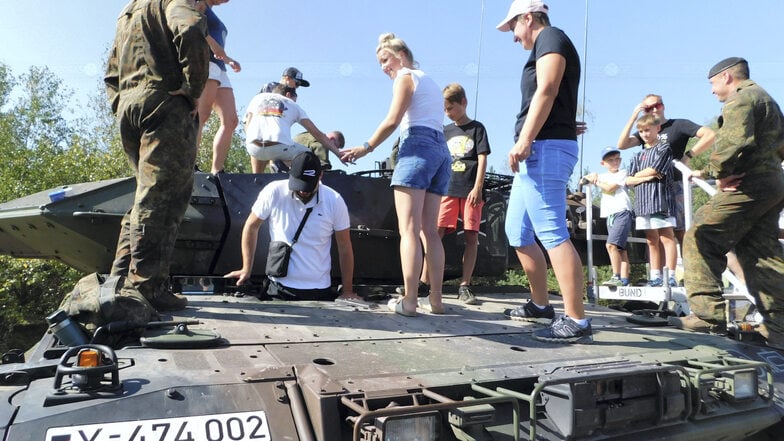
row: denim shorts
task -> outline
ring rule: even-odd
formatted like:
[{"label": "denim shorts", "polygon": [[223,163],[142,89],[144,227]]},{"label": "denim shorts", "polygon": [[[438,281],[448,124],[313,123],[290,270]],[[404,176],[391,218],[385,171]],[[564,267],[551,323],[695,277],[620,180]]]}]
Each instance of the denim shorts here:
[{"label": "denim shorts", "polygon": [[566,209],[567,184],[577,162],[579,148],[577,142],[572,140],[554,139],[556,140],[538,140],[533,143],[530,156],[520,164],[520,171],[514,177],[506,215],[505,230],[509,243],[513,247],[522,247],[534,244],[537,237],[547,251],[570,239],[566,218]]},{"label": "denim shorts", "polygon": [[633,218],[633,213],[629,210],[623,210],[623,211],[611,214],[607,219],[606,223],[607,223],[608,234],[607,243],[614,245],[621,250],[625,249],[628,241],[628,236],[632,226]]},{"label": "denim shorts", "polygon": [[398,155],[390,185],[419,189],[442,196],[446,195],[451,175],[451,156],[444,138],[443,132],[426,127],[414,126],[402,132]]},{"label": "denim shorts", "polygon": [[675,230],[681,231],[685,231],[684,194],[684,189],[683,182],[679,180],[673,181],[671,194],[673,197],[675,211],[674,216],[676,221]]}]

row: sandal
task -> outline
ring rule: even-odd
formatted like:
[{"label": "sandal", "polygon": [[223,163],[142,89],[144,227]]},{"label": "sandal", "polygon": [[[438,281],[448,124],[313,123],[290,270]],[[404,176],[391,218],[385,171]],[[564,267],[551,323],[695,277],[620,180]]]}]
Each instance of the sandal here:
[{"label": "sandal", "polygon": [[430,301],[430,295],[418,299],[418,306],[429,311],[431,314],[435,314],[440,315],[445,314],[445,307],[443,303],[437,306],[433,305]]},{"label": "sandal", "polygon": [[402,297],[390,300],[388,304],[389,309],[397,314],[402,315],[408,317],[416,317],[416,310],[412,311],[408,311],[404,309],[403,304],[403,298]]}]

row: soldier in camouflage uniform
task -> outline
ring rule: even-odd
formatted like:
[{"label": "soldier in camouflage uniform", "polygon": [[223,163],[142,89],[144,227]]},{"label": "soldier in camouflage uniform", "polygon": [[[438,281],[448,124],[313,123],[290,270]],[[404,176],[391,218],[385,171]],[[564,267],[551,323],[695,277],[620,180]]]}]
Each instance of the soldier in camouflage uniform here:
[{"label": "soldier in camouflage uniform", "polygon": [[711,69],[709,76],[713,92],[724,105],[718,124],[717,141],[707,169],[694,174],[716,178],[719,192],[696,212],[694,226],[686,233],[684,244],[685,283],[692,315],[673,321],[679,327],[705,331],[723,331],[726,325],[721,274],[727,265],[725,254],[734,249],[744,272],[748,290],[754,296],[765,323],[760,330],[770,346],[784,347],[784,254],[777,240],[779,212],[784,208],[784,175],[780,166],[784,152],[784,117],[778,105],[767,92],[750,79],[747,60],[734,57],[722,61]]},{"label": "soldier in camouflage uniform", "polygon": [[124,9],[118,19],[116,37],[110,53],[105,81],[113,112],[118,119],[123,146],[135,174],[137,185],[133,206],[123,220],[115,258],[111,274],[127,276],[123,291],[132,295],[140,293],[159,311],[183,309],[188,299],[171,293],[166,283],[169,276],[169,265],[179,225],[187,208],[192,190],[193,176],[197,147],[196,142],[198,123],[196,104],[208,78],[209,49],[206,40],[206,22],[188,0],[132,0]]}]

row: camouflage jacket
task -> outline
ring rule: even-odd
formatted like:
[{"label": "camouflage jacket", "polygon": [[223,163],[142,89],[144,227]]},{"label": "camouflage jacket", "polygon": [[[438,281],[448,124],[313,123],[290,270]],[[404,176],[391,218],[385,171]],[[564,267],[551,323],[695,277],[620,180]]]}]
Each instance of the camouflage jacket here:
[{"label": "camouflage jacket", "polygon": [[121,98],[136,102],[157,91],[171,92],[180,89],[193,103],[200,96],[208,78],[209,50],[206,40],[206,19],[196,11],[188,0],[131,0],[118,17],[116,36],[110,54],[104,80],[113,112],[117,113]]},{"label": "camouflage jacket", "polygon": [[778,105],[767,92],[751,80],[744,80],[738,86],[735,94],[726,100],[718,121],[717,141],[709,160],[708,170],[711,177],[719,178],[745,173],[749,176],[781,173],[781,162],[784,157],[784,117]]}]

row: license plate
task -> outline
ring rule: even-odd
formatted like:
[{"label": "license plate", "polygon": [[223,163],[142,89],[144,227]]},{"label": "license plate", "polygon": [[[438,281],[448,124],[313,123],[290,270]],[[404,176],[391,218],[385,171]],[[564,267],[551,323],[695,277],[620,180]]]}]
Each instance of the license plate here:
[{"label": "license plate", "polygon": [[263,411],[245,412],[148,420],[128,421],[54,428],[47,429],[45,441],[228,441],[271,440],[266,415]]}]

